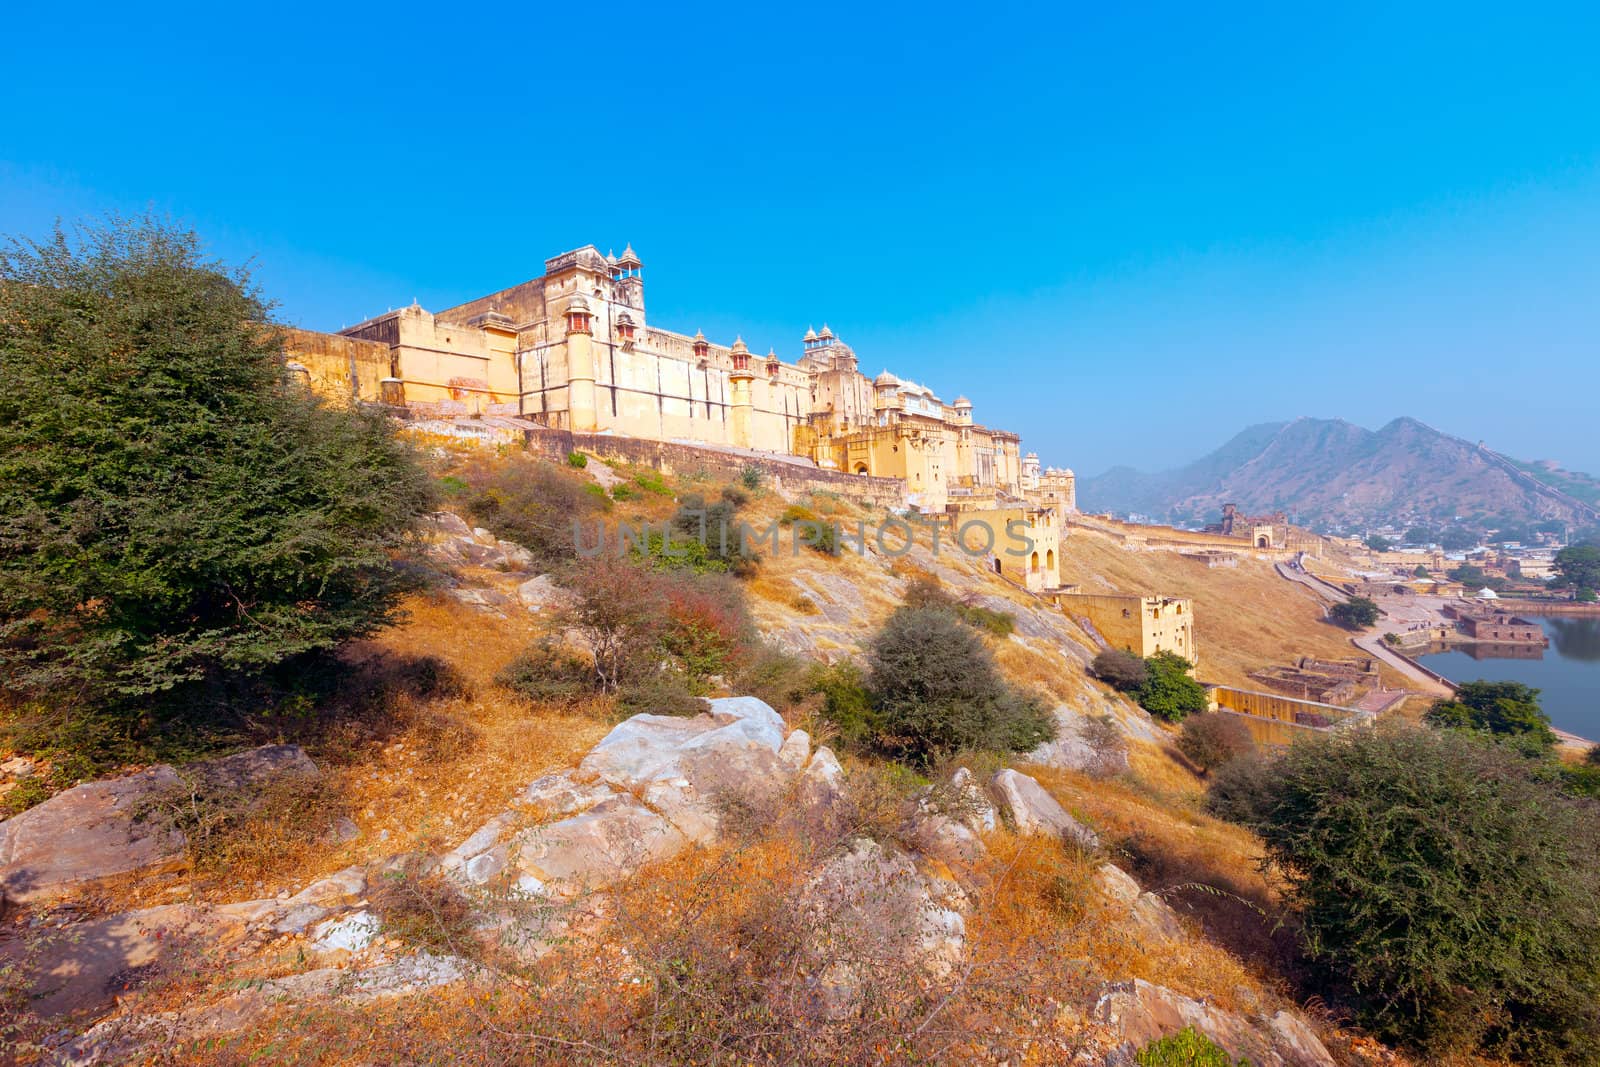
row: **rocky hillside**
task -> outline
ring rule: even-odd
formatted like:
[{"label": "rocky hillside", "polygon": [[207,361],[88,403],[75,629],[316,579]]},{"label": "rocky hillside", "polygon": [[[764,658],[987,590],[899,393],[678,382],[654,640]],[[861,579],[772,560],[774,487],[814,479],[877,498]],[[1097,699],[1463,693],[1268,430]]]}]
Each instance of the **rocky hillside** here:
[{"label": "rocky hillside", "polygon": [[[432,528],[435,589],[410,604],[410,618],[346,658],[366,711],[293,745],[85,783],[0,824],[0,878],[10,902],[0,946],[0,990],[19,1011],[5,1034],[39,1062],[747,1062],[743,1042],[787,1060],[1127,1064],[1144,1044],[1189,1025],[1260,1066],[1402,1061],[1299,1010],[1282,977],[1282,947],[1266,913],[1274,889],[1254,871],[1255,840],[1200,810],[1198,778],[1172,753],[1170,732],[1084,672],[1096,643],[1070,619],[961,556],[773,553],[744,587],[768,641],[817,660],[853,659],[916,574],[933,574],[969,602],[1012,616],[1014,631],[990,640],[1003,673],[1051,699],[1060,730],[1057,740],[1012,762],[942,768],[928,779],[832,748],[829,725],[811,710],[730,693],[694,716],[616,716],[606,703],[531,703],[500,687],[501,668],[529,643],[561,634],[562,590],[518,547],[445,513]],[[749,504],[752,519],[774,516],[793,502],[768,490]],[[813,498],[807,504],[847,520],[863,516],[854,504]]]},{"label": "rocky hillside", "polygon": [[1091,512],[1141,513],[1159,518],[1195,522],[1215,521],[1224,503],[1236,502],[1248,513],[1284,511],[1301,524],[1358,526],[1393,520],[1507,517],[1523,521],[1555,519],[1586,526],[1600,517],[1584,489],[1592,480],[1548,465],[1521,463],[1408,418],[1399,418],[1374,432],[1341,420],[1302,418],[1292,422],[1263,424],[1247,428],[1215,452],[1181,469],[1152,474],[1119,467],[1079,483],[1080,506]]}]

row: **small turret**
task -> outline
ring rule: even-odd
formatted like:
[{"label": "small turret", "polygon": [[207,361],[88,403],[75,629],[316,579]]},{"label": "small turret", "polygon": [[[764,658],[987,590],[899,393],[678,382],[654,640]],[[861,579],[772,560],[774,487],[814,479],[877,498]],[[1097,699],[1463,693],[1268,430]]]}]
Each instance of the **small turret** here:
[{"label": "small turret", "polygon": [[885,369],[875,378],[873,383],[875,394],[874,405],[876,409],[886,409],[894,406],[896,390],[900,384],[899,380]]},{"label": "small turret", "polygon": [[692,343],[692,349],[697,361],[703,366],[708,358],[709,350],[709,345],[703,333],[698,328]]},{"label": "small turret", "polygon": [[592,334],[592,315],[588,302],[581,294],[576,294],[569,304],[566,312],[567,334]]},{"label": "small turret", "polygon": [[781,364],[778,358],[775,354],[775,349],[769,348],[769,352],[766,359],[766,372],[770,380],[776,381],[780,374]]},{"label": "small turret", "polygon": [[733,375],[738,376],[749,377],[750,355],[748,347],[742,339],[742,336],[738,336],[730,349],[730,353],[733,367]]}]

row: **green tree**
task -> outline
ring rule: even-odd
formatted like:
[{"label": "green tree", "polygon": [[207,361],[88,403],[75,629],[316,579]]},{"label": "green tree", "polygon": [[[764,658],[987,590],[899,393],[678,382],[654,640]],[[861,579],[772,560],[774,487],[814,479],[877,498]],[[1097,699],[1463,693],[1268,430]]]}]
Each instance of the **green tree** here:
[{"label": "green tree", "polygon": [[1054,736],[1054,719],[1036,699],[1013,690],[1005,683],[977,632],[951,613],[939,609],[902,607],[890,617],[869,646],[867,687],[882,725],[879,746],[894,755],[920,765],[963,749],[982,749],[1002,752],[1027,751]]},{"label": "green tree", "polygon": [[1585,542],[1562,548],[1555,556],[1554,565],[1562,587],[1584,590],[1600,589],[1600,544]]},{"label": "green tree", "polygon": [[249,675],[373,631],[391,621],[407,580],[393,562],[431,501],[428,480],[380,416],[322,406],[286,379],[279,337],[246,273],[205,258],[197,237],[157,220],[114,221],[40,242],[14,241],[0,256],[0,609],[0,687],[15,698],[127,713],[204,681]]},{"label": "green tree", "polygon": [[1308,954],[1354,1001],[1366,1022],[1388,1037],[1407,1040],[1436,1055],[1472,1048],[1531,1064],[1593,1064],[1600,1040],[1600,906],[1600,828],[1593,802],[1571,797],[1540,773],[1538,763],[1462,732],[1386,727],[1324,735],[1297,743],[1263,766],[1239,761],[1240,774],[1222,774],[1216,784],[1229,792],[1222,806],[1261,835],[1269,861],[1283,877],[1287,901],[1300,917]]},{"label": "green tree", "polygon": [[1427,723],[1441,728],[1478,730],[1527,742],[1536,750],[1547,750],[1555,744],[1556,738],[1549,725],[1550,720],[1540,707],[1539,690],[1515,681],[1480,681],[1461,684],[1453,699],[1437,701],[1424,716]]},{"label": "green tree", "polygon": [[1189,660],[1169,651],[1160,651],[1145,660],[1148,675],[1145,682],[1138,690],[1136,696],[1141,706],[1153,715],[1171,722],[1180,722],[1189,714],[1206,711],[1208,703],[1204,687],[1187,674],[1194,666]]},{"label": "green tree", "polygon": [[1375,535],[1366,539],[1365,544],[1370,550],[1380,553],[1387,552],[1393,547],[1393,543],[1385,537]]},{"label": "green tree", "polygon": [[1413,576],[1421,578],[1427,578],[1431,577],[1430,573],[1427,567],[1424,565],[1419,564],[1415,569],[1414,567]]},{"label": "green tree", "polygon": [[1329,619],[1337,624],[1351,630],[1365,629],[1375,624],[1380,616],[1380,610],[1376,602],[1367,597],[1355,596],[1346,601],[1332,606],[1328,612]]}]

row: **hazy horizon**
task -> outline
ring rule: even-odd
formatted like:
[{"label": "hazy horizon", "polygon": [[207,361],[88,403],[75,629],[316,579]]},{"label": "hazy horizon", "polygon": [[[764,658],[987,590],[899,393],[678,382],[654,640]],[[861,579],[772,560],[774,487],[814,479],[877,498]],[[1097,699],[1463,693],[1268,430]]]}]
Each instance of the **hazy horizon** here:
[{"label": "hazy horizon", "polygon": [[[952,33],[945,17],[860,9],[683,13],[620,8],[603,33],[552,37],[536,11],[497,15],[496,37],[544,42],[518,61],[459,68],[424,51],[395,48],[374,68],[335,43],[437,31],[414,15],[324,9],[262,21],[233,11],[169,23],[139,12],[28,8],[0,48],[11,74],[0,92],[0,232],[42,237],[55,220],[153,208],[192,224],[224,260],[254,260],[258,280],[290,323],[331,331],[414,299],[435,310],[539,275],[545,258],[588,243],[641,254],[650,322],[797,358],[804,329],[826,323],[856,348],[869,375],[884,367],[974,402],[978,421],[1016,431],[1048,463],[1092,475],[1121,464],[1152,472],[1186,465],[1250,425],[1311,415],[1376,428],[1402,415],[1515,456],[1600,473],[1600,440],[1590,424],[1600,381],[1600,68],[1591,60],[1600,14],[1582,8],[1531,15],[1455,6],[1438,11],[1213,12],[988,11],[989,32]],[[74,77],[60,78],[57,54],[24,41],[72,40]]]}]

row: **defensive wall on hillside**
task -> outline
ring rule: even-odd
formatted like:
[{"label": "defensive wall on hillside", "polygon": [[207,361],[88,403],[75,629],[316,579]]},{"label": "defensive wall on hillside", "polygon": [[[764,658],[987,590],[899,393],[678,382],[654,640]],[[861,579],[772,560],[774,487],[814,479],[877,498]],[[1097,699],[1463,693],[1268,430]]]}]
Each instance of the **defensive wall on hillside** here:
[{"label": "defensive wall on hillside", "polygon": [[602,434],[588,434],[550,428],[527,423],[523,437],[528,450],[559,461],[575,451],[591,453],[605,459],[650,467],[666,474],[682,475],[700,471],[729,479],[738,478],[746,468],[758,468],[767,479],[786,490],[797,492],[831,492],[879,507],[902,510],[908,506],[906,484],[902,479],[843,473],[768,453],[734,449],[723,449]]},{"label": "defensive wall on hillside", "polygon": [[1275,548],[1258,548],[1246,537],[1231,536],[1213,532],[1183,530],[1169,526],[1135,524],[1100,515],[1073,514],[1068,516],[1066,524],[1102,533],[1126,545],[1139,545],[1156,550],[1209,550],[1251,554],[1272,560],[1293,559],[1302,552],[1315,556],[1320,555],[1322,542],[1318,536],[1296,530],[1286,545]]},{"label": "defensive wall on hillside", "polygon": [[1206,687],[1212,710],[1220,710],[1317,729],[1328,729],[1347,724],[1356,724],[1372,720],[1372,715],[1355,709],[1271,693],[1239,689],[1229,686],[1213,685]]}]

